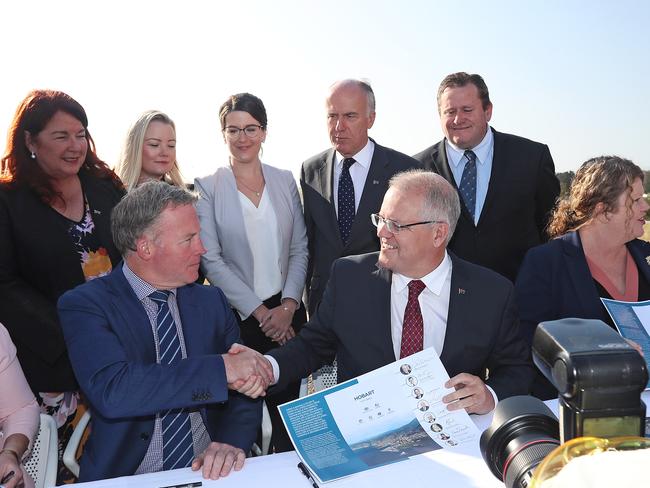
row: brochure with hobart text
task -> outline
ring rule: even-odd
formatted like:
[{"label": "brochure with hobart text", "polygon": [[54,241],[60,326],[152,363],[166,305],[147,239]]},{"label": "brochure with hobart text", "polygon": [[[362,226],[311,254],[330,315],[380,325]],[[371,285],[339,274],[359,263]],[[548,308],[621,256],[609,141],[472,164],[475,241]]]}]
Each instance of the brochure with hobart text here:
[{"label": "brochure with hobart text", "polygon": [[449,377],[434,349],[429,348],[420,352],[333,387],[282,405],[279,410],[297,453],[313,476],[321,483],[331,481],[376,467],[404,460],[415,455],[439,449],[459,449],[478,440],[479,431],[465,410],[449,411],[442,402],[442,397],[452,391],[443,387]]}]

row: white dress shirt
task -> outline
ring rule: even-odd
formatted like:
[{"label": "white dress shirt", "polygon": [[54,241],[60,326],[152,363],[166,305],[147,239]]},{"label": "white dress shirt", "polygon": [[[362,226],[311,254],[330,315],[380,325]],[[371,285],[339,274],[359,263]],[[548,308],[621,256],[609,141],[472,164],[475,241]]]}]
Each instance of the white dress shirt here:
[{"label": "white dress shirt", "polygon": [[[446,252],[442,262],[432,271],[420,279],[427,286],[420,294],[418,298],[423,319],[423,348],[433,347],[437,354],[441,354],[445,339],[450,292],[452,265],[450,258]],[[391,336],[396,359],[400,357],[403,322],[404,315],[409,295],[408,284],[413,279],[397,273],[393,273],[391,287]]]},{"label": "white dress shirt", "polygon": [[[474,220],[475,226],[478,222],[485,202],[491,174],[494,149],[494,137],[491,129],[488,125],[485,136],[478,145],[471,149],[476,154],[477,181]],[[464,156],[465,150],[458,147],[446,139],[445,147],[450,168],[457,186],[459,187],[467,160]]]},{"label": "white dress shirt", "polygon": [[[374,144],[369,138],[367,144],[356,154],[352,158],[356,161],[349,169],[354,188],[355,204],[355,213],[358,208],[365,184],[374,152]],[[343,161],[346,157],[335,151],[334,159],[333,182],[333,196],[336,213],[338,217],[338,186],[343,167]]]}]

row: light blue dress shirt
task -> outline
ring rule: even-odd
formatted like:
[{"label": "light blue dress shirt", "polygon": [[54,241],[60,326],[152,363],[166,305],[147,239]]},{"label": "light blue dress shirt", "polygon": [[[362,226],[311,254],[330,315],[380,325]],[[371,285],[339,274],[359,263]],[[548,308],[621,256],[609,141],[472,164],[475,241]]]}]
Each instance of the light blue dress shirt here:
[{"label": "light blue dress shirt", "polygon": [[[476,154],[477,172],[476,206],[475,211],[474,224],[477,225],[484,205],[489,185],[494,151],[494,138],[491,128],[488,126],[485,136],[478,145],[470,149]],[[467,159],[464,155],[465,150],[457,147],[447,139],[445,139],[445,147],[450,168],[457,186],[460,186],[460,184]]]}]

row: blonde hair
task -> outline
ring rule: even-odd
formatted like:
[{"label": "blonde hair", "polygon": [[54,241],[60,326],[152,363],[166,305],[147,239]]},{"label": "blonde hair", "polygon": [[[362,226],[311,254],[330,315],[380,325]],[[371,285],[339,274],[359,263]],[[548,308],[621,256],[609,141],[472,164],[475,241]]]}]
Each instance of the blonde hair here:
[{"label": "blonde hair", "polygon": [[[176,133],[175,125],[172,119],[164,113],[154,110],[150,110],[143,113],[131,127],[127,134],[119,161],[115,167],[115,171],[122,181],[128,191],[134,189],[138,184],[142,168],[142,156],[145,134],[151,122],[158,121],[170,125]],[[185,184],[176,159],[171,170],[164,177],[164,181],[175,186],[184,187]]]},{"label": "blonde hair", "polygon": [[589,160],[582,164],[576,173],[567,196],[558,202],[548,226],[548,233],[551,238],[557,237],[569,231],[574,231],[590,223],[597,214],[597,205],[604,204],[603,212],[612,212],[617,210],[619,196],[625,192],[629,195],[626,204],[631,214],[631,204],[630,195],[633,183],[639,178],[643,183],[644,173],[636,164],[629,160],[615,156],[600,156]]}]

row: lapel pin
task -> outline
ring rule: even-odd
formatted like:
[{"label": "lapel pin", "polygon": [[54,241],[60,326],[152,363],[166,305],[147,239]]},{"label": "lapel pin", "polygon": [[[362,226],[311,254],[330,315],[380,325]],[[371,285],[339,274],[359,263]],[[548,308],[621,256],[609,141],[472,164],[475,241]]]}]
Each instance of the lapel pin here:
[{"label": "lapel pin", "polygon": [[373,185],[379,185],[380,181],[379,183],[379,180],[373,180]]},{"label": "lapel pin", "polygon": [[458,294],[460,295],[464,295],[466,292],[466,290],[462,288],[458,288]]},{"label": "lapel pin", "polygon": [[101,211],[95,209],[94,211],[93,209],[93,213],[97,215],[101,215]]}]

